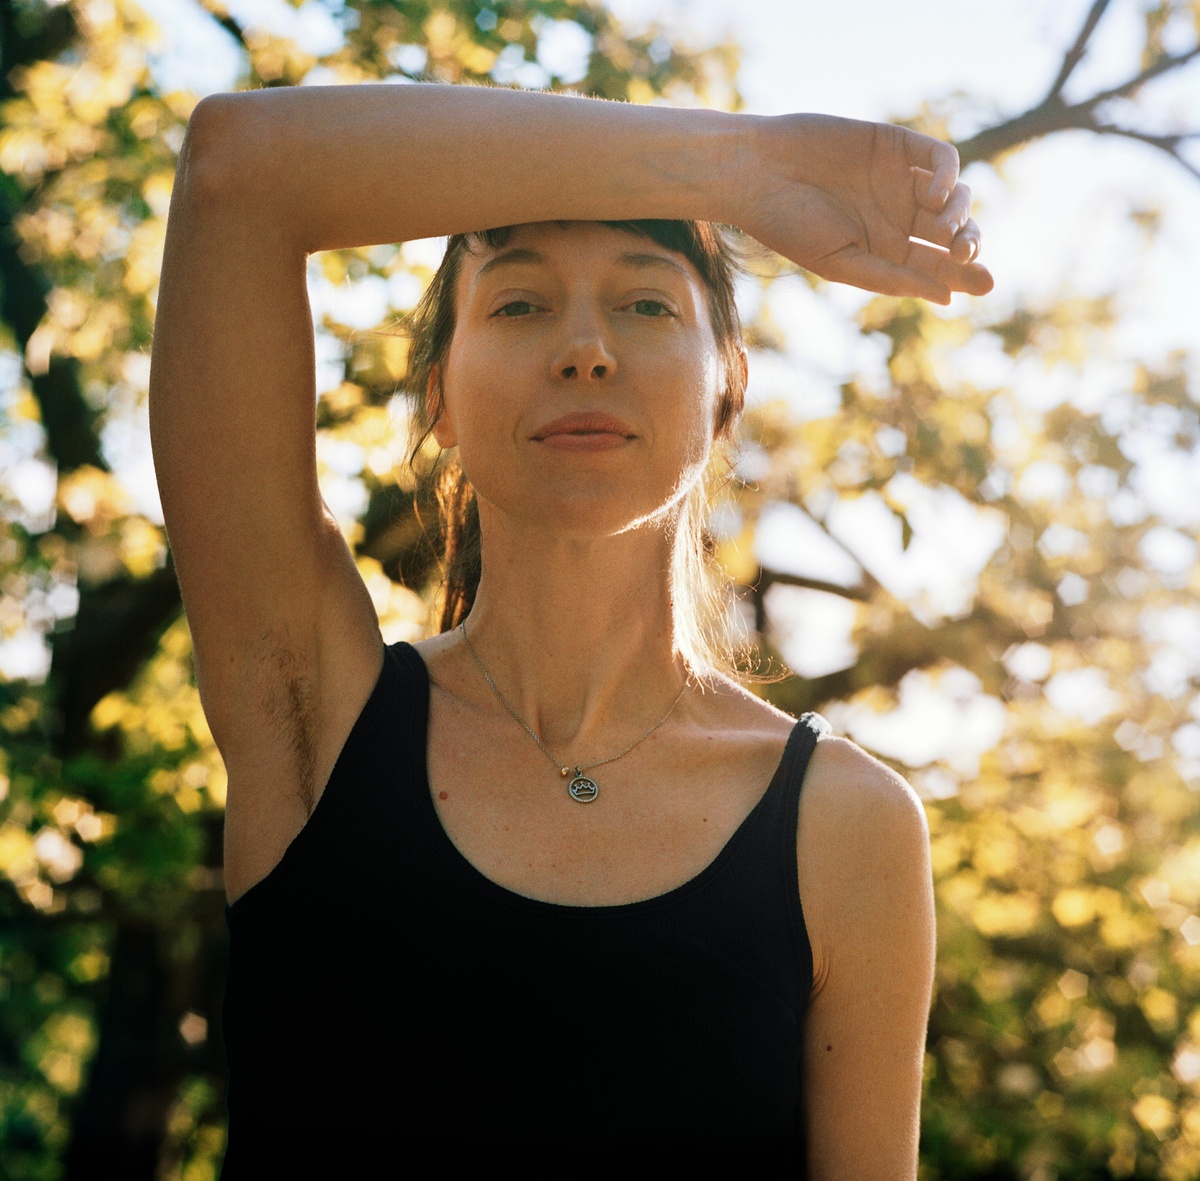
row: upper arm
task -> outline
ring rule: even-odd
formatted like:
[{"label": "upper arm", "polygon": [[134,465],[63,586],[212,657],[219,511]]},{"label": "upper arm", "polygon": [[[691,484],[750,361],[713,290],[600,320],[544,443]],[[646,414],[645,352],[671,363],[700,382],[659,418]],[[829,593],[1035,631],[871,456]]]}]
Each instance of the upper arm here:
[{"label": "upper arm", "polygon": [[814,952],[814,991],[806,1018],[804,1062],[810,1174],[814,1181],[838,1181],[846,1177],[892,1181],[916,1176],[922,1071],[936,950],[934,908],[927,822],[919,799],[901,777],[844,739],[826,739],[819,744],[801,802],[800,845],[801,891]]},{"label": "upper arm", "polygon": [[313,333],[307,298],[305,254],[289,236],[289,229],[238,182],[225,144],[255,132],[242,121],[241,107],[224,99],[204,101],[195,111],[180,160],[167,231],[150,381],[150,434],[167,531],[194,642],[198,680],[209,722],[227,763],[262,747],[263,733],[247,734],[257,719],[270,731],[273,717],[291,719],[319,697],[322,651],[339,643],[366,650],[376,618],[345,541],[319,495],[315,451],[315,375]]}]

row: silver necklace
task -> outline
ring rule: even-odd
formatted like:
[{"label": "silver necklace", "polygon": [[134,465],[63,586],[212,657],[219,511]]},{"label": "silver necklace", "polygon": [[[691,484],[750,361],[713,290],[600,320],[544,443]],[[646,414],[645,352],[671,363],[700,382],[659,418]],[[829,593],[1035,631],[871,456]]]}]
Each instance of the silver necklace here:
[{"label": "silver necklace", "polygon": [[619,753],[588,765],[576,765],[572,768],[561,764],[542,742],[538,735],[509,704],[500,692],[467,635],[464,618],[460,623],[460,630],[466,644],[488,685],[500,703],[510,715],[533,739],[539,748],[559,771],[562,778],[569,778],[568,792],[572,799],[580,803],[592,803],[598,796],[598,784],[584,772],[617,760],[630,752],[666,722],[680,699],[686,687],[686,681],[664,715],[650,729]]}]

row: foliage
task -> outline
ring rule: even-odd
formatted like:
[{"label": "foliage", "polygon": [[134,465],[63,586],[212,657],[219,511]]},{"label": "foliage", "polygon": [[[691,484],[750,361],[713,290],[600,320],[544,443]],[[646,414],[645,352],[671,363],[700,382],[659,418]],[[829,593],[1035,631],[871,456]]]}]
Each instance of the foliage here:
[{"label": "foliage", "polygon": [[[1113,299],[949,313],[906,300],[862,299],[848,312],[819,285],[765,263],[742,294],[762,372],[784,372],[775,399],[759,393],[743,422],[739,467],[712,517],[717,554],[737,579],[764,664],[791,656],[800,673],[764,690],[792,712],[817,707],[869,746],[897,705],[933,692],[954,703],[962,718],[992,719],[986,748],[895,760],[927,799],[939,907],[939,974],[927,1056],[922,1176],[972,1178],[1188,1177],[1200,1173],[1200,706],[1195,502],[1164,490],[1163,474],[1195,462],[1200,416],[1194,357],[1104,358],[1104,338],[1121,309]],[[3,79],[0,80],[0,1150],[12,1178],[53,1178],[84,1173],[95,1153],[124,1162],[122,1176],[213,1177],[222,1149],[222,1055],[217,1034],[224,951],[219,825],[225,775],[198,704],[190,647],[153,491],[149,491],[144,392],[166,210],[176,157],[195,94],[169,90],[151,18],[127,0],[2,3]],[[598,0],[310,0],[300,10],[279,5],[278,21],[257,25],[205,0],[241,60],[240,87],[381,78],[496,82],[736,108],[736,51],[687,46],[677,31],[623,29]],[[322,390],[318,407],[320,480],[349,538],[389,639],[414,638],[427,628],[432,571],[405,467],[408,409],[403,338],[387,327],[414,303],[435,262],[422,243],[322,254],[312,264]],[[796,312],[833,321],[854,348],[851,368],[818,412],[794,396]],[[1041,105],[964,141],[975,159],[1069,126],[1060,111],[1069,68]],[[796,623],[811,612],[849,611],[853,621],[841,663],[806,668]],[[1161,29],[1199,9],[1160,3],[1147,15],[1144,71],[1182,68],[1189,56],[1165,50]],[[803,541],[773,564],[762,537],[788,522]],[[320,48],[288,24],[287,10],[325,24]],[[1074,60],[1108,5],[1094,4]],[[917,119],[932,128],[945,116],[935,103]],[[858,539],[894,540],[868,553]]]}]

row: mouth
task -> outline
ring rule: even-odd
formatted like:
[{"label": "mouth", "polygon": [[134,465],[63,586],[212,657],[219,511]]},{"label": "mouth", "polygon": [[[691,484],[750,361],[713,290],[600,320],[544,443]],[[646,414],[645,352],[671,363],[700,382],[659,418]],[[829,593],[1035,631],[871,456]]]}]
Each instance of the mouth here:
[{"label": "mouth", "polygon": [[630,424],[612,415],[600,412],[580,412],[561,416],[537,430],[531,437],[534,441],[558,448],[574,450],[600,450],[618,447],[638,437]]}]

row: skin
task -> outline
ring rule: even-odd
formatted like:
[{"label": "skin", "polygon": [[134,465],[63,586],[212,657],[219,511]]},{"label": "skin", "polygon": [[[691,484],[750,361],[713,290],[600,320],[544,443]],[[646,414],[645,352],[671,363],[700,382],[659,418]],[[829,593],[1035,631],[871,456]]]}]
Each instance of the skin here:
[{"label": "skin", "polygon": [[[455,446],[479,496],[485,574],[467,627],[504,696],[565,761],[589,762],[624,748],[658,719],[687,676],[674,649],[666,581],[667,526],[682,486],[700,475],[711,448],[721,371],[701,281],[693,269],[621,266],[630,250],[671,259],[671,252],[604,225],[521,226],[510,243],[542,257],[479,275],[488,255],[472,257],[459,280],[456,329],[442,383],[445,409],[434,430],[442,446]],[[433,679],[428,762],[437,811],[456,846],[482,873],[519,894],[571,905],[621,904],[662,893],[691,878],[713,859],[761,796],[779,763],[793,720],[724,678],[686,689],[668,722],[621,760],[596,770],[605,806],[582,809],[567,798],[543,755],[497,703],[455,631],[417,644]],[[815,961],[806,1033],[812,1176],[897,1177],[915,1169],[921,1064],[935,950],[925,814],[907,783],[852,743],[834,737],[820,742],[806,777],[797,836],[801,895]],[[594,452],[550,451],[537,439],[541,428],[562,413],[599,406],[626,419],[638,433],[624,445]]]},{"label": "skin", "polygon": [[[531,523],[535,545],[546,536],[573,540],[583,558],[592,539],[629,530],[631,523],[662,515],[664,504],[699,479],[711,449],[721,373],[702,280],[687,260],[638,236],[593,223],[520,227],[506,247],[495,254],[470,256],[458,282],[456,328],[444,371],[438,374],[445,405],[433,430],[442,448],[457,446],[492,531],[505,519]],[[566,412],[603,411],[628,421],[629,433],[591,434],[590,440],[603,450],[586,449],[590,436],[574,432],[543,437],[543,431]],[[572,356],[583,342],[591,342],[586,356]],[[634,488],[641,489],[636,504],[626,502]],[[507,543],[520,546],[525,538],[510,534]]]},{"label": "skin", "polygon": [[[316,480],[313,337],[304,285],[308,252],[519,224],[509,246],[537,252],[518,266],[491,266],[488,252],[468,259],[457,293],[459,321],[439,383],[445,402],[436,437],[459,453],[479,492],[485,575],[467,628],[505,698],[565,761],[586,763],[621,750],[657,721],[684,683],[666,574],[670,517],[710,449],[720,368],[698,276],[674,254],[595,220],[652,217],[725,220],[825,278],[946,303],[954,290],[982,294],[991,287],[952,147],[902,129],[819,116],[736,116],[474,88],[423,86],[282,89],[206,99],[193,114],[172,198],[151,374],[151,432],[163,508],[193,638],[201,700],[229,774],[225,874],[231,900],[268,874],[305,823],[379,674],[383,650],[374,608]],[[585,810],[567,798],[552,767],[493,697],[455,632],[419,644],[433,682],[428,759],[438,815],[464,856],[504,887],[575,906],[630,901],[672,889],[709,863],[767,787],[793,721],[729,681],[687,686],[668,722],[624,757],[596,772],[603,796]],[[924,812],[909,786],[852,743],[832,737],[818,744],[801,797],[798,883],[816,964],[804,1060],[812,1178],[915,1177],[921,1066],[934,960],[933,907]],[[564,414],[598,409],[622,420],[607,440],[544,434]]]}]

